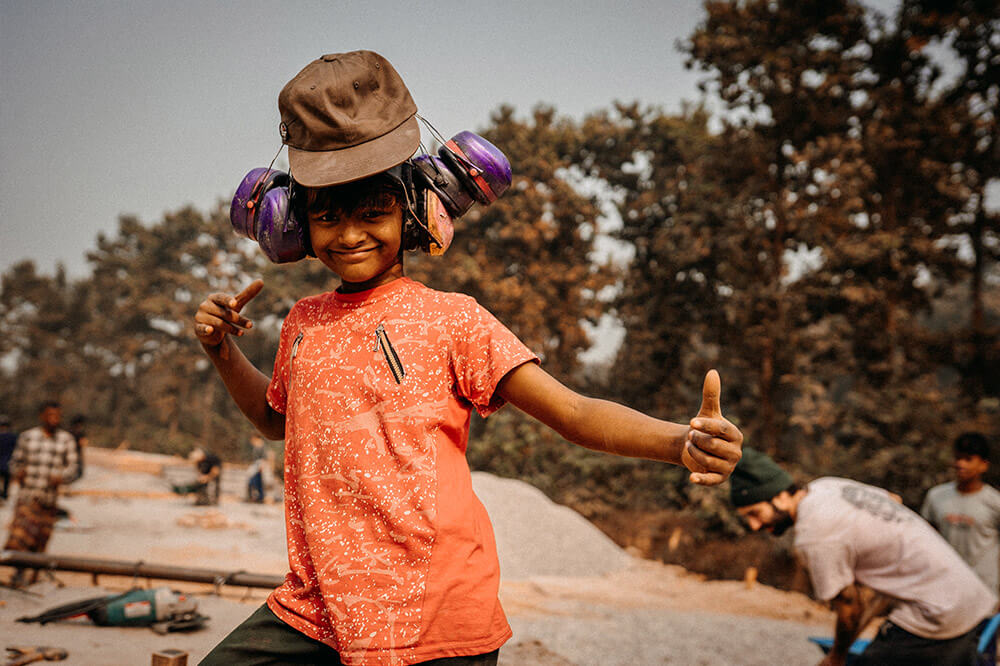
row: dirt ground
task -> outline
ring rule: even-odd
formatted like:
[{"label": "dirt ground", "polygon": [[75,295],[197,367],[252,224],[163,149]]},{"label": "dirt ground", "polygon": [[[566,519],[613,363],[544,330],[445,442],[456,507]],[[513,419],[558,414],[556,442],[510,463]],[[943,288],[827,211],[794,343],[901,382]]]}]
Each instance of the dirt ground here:
[{"label": "dirt ground", "polygon": [[[501,651],[501,665],[529,664],[543,666],[589,665],[702,664],[791,665],[817,663],[822,655],[806,638],[831,633],[834,619],[827,610],[799,594],[737,581],[707,581],[680,568],[632,557],[575,512],[552,503],[540,491],[520,482],[476,473],[474,487],[493,519],[500,554],[502,575],[501,598],[515,635]],[[286,570],[281,503],[250,505],[240,500],[244,472],[227,468],[222,503],[216,507],[193,507],[189,500],[170,495],[168,480],[184,474],[183,461],[145,454],[94,451],[88,458],[88,471],[61,503],[72,513],[72,520],[59,525],[48,547],[50,553],[282,575]],[[0,634],[8,645],[50,645],[66,648],[71,656],[61,663],[94,666],[150,663],[153,652],[169,648],[187,651],[192,665],[267,598],[266,590],[101,576],[95,589],[88,574],[56,572],[22,592],[0,587]],[[60,604],[126,590],[134,584],[150,586],[168,585],[197,596],[200,612],[212,618],[205,629],[161,636],[145,628],[107,628],[76,620],[45,625],[16,623],[16,619]],[[10,503],[0,509],[0,520],[8,524]],[[12,571],[0,566],[0,581]]]}]

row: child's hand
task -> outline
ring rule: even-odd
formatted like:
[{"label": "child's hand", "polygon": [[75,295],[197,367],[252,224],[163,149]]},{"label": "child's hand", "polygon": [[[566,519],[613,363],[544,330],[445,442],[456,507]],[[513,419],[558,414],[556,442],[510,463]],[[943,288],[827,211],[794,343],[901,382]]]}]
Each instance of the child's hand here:
[{"label": "child's hand", "polygon": [[742,432],[722,416],[720,402],[721,384],[717,371],[711,369],[704,380],[702,405],[696,417],[690,421],[690,426],[681,456],[682,463],[691,471],[689,481],[702,485],[716,485],[726,480],[741,457]]},{"label": "child's hand", "polygon": [[254,281],[237,295],[218,293],[212,294],[202,302],[195,316],[194,332],[204,347],[218,347],[228,333],[239,336],[253,325],[251,321],[239,314],[242,308],[251,300],[259,294],[263,287],[263,282],[259,279]]}]

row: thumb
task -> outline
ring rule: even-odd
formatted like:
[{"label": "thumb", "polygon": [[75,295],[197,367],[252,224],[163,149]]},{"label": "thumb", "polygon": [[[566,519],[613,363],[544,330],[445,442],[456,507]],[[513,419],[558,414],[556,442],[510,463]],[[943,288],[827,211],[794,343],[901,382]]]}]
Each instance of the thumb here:
[{"label": "thumb", "polygon": [[722,414],[720,402],[721,384],[720,378],[718,372],[712,368],[707,374],[704,381],[702,402],[697,417],[716,418],[721,418]]},{"label": "thumb", "polygon": [[257,279],[247,286],[247,287],[234,297],[231,304],[234,310],[238,312],[251,300],[259,294],[263,288],[264,284],[262,280]]}]

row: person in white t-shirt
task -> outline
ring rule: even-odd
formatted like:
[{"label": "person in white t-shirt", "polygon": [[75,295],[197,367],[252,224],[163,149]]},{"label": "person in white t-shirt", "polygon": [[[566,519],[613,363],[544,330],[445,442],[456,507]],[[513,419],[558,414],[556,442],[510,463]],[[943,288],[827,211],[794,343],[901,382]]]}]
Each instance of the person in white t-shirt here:
[{"label": "person in white t-shirt", "polygon": [[823,477],[800,489],[786,472],[764,454],[747,447],[731,478],[731,500],[750,528],[779,534],[795,526],[794,546],[808,570],[816,598],[830,602],[837,615],[834,645],[822,664],[844,664],[851,645],[864,626],[863,585],[891,600],[887,621],[855,664],[962,666],[975,663],[977,627],[994,609],[998,600],[947,542],[927,522],[884,489],[841,478]]},{"label": "person in white t-shirt", "polygon": [[990,590],[997,592],[1000,563],[1000,491],[984,482],[983,477],[989,468],[990,444],[984,435],[974,432],[959,435],[954,444],[954,466],[955,480],[932,488],[927,492],[920,514],[939,531],[973,569]]}]

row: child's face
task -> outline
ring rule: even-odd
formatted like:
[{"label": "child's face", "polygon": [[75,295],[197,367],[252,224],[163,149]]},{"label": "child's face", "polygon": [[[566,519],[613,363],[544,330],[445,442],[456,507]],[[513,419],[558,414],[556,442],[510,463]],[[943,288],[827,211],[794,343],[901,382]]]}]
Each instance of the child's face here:
[{"label": "child's face", "polygon": [[402,238],[403,209],[396,197],[379,190],[363,193],[358,197],[349,196],[345,206],[336,196],[325,196],[310,189],[308,199],[308,217],[311,244],[316,257],[342,279],[341,291],[354,292],[371,289],[403,276],[401,248]]},{"label": "child's face", "polygon": [[957,480],[961,482],[965,482],[972,481],[983,476],[986,472],[989,466],[988,462],[978,455],[965,453],[956,453],[954,464],[955,473]]}]

